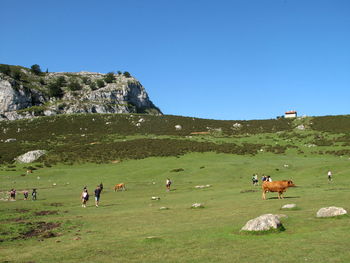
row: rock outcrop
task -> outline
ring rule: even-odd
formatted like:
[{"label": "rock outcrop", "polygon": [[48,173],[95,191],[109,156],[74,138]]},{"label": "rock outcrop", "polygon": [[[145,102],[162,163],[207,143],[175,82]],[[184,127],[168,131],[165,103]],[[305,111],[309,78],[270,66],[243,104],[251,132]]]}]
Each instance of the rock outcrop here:
[{"label": "rock outcrop", "polygon": [[[16,66],[6,66],[11,70],[5,73],[0,71],[0,120],[13,120],[25,118],[32,118],[36,116],[50,116],[58,114],[87,113],[138,113],[161,114],[161,112],[150,100],[146,91],[139,81],[129,75],[121,74],[106,74],[86,72],[70,73],[41,73],[39,76],[33,73],[28,69]],[[19,72],[17,77],[13,77],[13,72]],[[110,79],[106,78],[110,75]]]},{"label": "rock outcrop", "polygon": [[24,154],[17,157],[16,160],[17,162],[22,163],[30,163],[35,161],[41,157],[42,156],[46,154],[46,151],[44,150],[33,150],[35,151],[30,151]]}]

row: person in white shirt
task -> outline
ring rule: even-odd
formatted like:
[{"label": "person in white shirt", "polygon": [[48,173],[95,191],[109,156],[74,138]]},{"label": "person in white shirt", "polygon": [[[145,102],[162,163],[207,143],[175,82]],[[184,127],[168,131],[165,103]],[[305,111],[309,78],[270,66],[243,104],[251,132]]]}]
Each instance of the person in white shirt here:
[{"label": "person in white shirt", "polygon": [[166,184],[167,191],[170,191],[170,187],[172,182],[170,182],[172,181],[168,178],[167,177]]},{"label": "person in white shirt", "polygon": [[332,172],[329,170],[327,174],[328,176],[328,180],[329,182],[332,181]]}]

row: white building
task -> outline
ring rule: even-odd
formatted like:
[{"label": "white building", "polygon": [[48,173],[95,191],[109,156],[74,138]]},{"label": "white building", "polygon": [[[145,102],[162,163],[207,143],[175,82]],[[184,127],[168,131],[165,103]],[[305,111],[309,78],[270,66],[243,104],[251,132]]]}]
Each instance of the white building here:
[{"label": "white building", "polygon": [[285,118],[296,118],[297,116],[297,112],[295,111],[288,111],[286,112],[285,113]]}]

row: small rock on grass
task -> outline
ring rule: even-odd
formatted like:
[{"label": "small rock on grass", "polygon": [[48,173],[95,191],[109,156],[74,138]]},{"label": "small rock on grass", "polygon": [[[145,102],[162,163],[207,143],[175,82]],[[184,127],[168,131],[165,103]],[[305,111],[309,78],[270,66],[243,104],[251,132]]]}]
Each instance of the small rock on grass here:
[{"label": "small rock on grass", "polygon": [[284,205],[280,208],[285,209],[289,209],[296,208],[296,204],[287,204],[285,205]]},{"label": "small rock on grass", "polygon": [[347,212],[344,208],[331,206],[332,207],[327,207],[319,209],[316,215],[316,217],[332,217],[339,216],[347,214]]},{"label": "small rock on grass", "polygon": [[191,208],[204,208],[204,205],[200,203],[196,203],[192,204]]}]

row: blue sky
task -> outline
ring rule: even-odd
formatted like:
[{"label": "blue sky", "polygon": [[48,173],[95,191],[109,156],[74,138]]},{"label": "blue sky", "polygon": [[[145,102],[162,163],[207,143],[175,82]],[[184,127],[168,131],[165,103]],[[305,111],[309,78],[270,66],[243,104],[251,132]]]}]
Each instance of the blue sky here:
[{"label": "blue sky", "polygon": [[297,110],[300,115],[316,116],[323,115],[350,114],[350,0],[219,0],[127,0],[119,1],[95,0],[75,1],[1,0],[0,5],[1,14],[0,63],[27,66],[38,63],[44,71],[89,71],[106,73],[112,71],[128,71],[144,85],[152,101],[166,114],[216,119],[263,119],[274,118],[288,110]]}]

